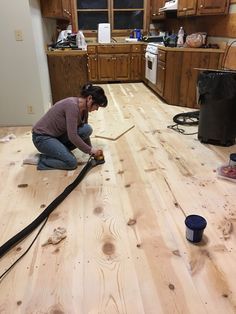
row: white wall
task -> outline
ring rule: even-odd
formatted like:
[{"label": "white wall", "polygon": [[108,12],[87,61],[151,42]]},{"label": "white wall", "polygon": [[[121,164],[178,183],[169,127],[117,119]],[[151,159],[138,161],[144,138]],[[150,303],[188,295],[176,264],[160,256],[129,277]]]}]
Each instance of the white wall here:
[{"label": "white wall", "polygon": [[[51,95],[50,86],[44,42],[46,42],[40,10],[39,0],[1,0],[0,23],[0,36],[1,40],[0,59],[0,125],[31,125],[38,120],[49,107],[51,103]],[[23,41],[15,41],[15,30],[21,30],[23,35]],[[28,106],[33,106],[33,114],[29,114],[27,111]]]}]

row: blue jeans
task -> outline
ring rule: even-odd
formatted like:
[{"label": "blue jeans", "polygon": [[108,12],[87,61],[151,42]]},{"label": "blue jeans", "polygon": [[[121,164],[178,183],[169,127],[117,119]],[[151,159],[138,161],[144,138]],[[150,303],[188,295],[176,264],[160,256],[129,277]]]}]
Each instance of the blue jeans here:
[{"label": "blue jeans", "polygon": [[[33,142],[35,146],[41,154],[39,156],[39,162],[37,168],[39,170],[48,170],[57,169],[68,170],[72,170],[77,168],[78,163],[76,158],[71,151],[76,148],[69,140],[67,134],[63,134],[62,136],[56,138],[48,135],[37,134],[33,132],[32,137]],[[89,138],[92,133],[92,127],[88,124],[84,124],[83,126],[78,128],[77,131],[78,135],[89,145],[91,146],[90,138]]]}]

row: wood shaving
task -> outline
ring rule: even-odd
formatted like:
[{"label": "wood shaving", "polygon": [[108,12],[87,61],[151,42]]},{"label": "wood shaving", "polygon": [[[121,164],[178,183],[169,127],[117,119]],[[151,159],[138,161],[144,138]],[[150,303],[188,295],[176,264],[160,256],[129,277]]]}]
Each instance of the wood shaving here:
[{"label": "wood shaving", "polygon": [[233,231],[233,225],[231,221],[227,219],[225,219],[221,224],[219,227],[221,229],[224,239],[228,239],[230,236],[230,235]]},{"label": "wood shaving", "polygon": [[57,244],[65,238],[67,237],[66,230],[67,229],[60,227],[58,227],[54,229],[53,233],[44,244],[41,245],[43,246],[47,246],[45,245],[53,244],[53,245]]},{"label": "wood shaving", "polygon": [[13,139],[16,139],[16,136],[13,134],[8,134],[10,135],[6,135],[5,137],[0,138],[0,141],[1,143],[8,142]]}]

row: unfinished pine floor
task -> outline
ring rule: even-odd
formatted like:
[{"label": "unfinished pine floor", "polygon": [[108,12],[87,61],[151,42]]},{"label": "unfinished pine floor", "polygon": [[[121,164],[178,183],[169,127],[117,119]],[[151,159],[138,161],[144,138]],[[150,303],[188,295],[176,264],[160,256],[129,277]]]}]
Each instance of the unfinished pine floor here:
[{"label": "unfinished pine floor", "polygon": [[[112,129],[112,124],[134,123],[134,127],[115,141],[93,137],[92,142],[104,149],[106,163],[91,170],[82,182],[51,215],[46,225],[31,249],[0,282],[0,313],[39,313],[92,314],[97,313],[148,314],[175,313],[188,314],[215,313],[224,314],[236,313],[236,239],[235,228],[236,218],[235,183],[216,178],[216,167],[228,162],[229,154],[236,151],[236,146],[222,147],[201,144],[195,135],[185,136],[167,128],[175,114],[192,110],[166,105],[141,83],[133,84],[121,84],[103,85],[109,99],[109,106],[91,114],[90,120],[95,132],[107,125]],[[22,166],[23,157],[36,151],[31,142],[30,127],[0,128],[0,137],[13,133],[17,137],[6,143],[0,143],[0,246],[28,224],[76,178],[83,166],[72,172],[60,171],[37,171],[35,166]],[[198,214],[204,216],[208,223],[201,243],[195,246],[186,240],[184,219],[188,214]],[[24,252],[35,235],[36,231],[0,259],[0,274]],[[67,237],[56,245],[41,246],[58,226],[67,229]],[[86,163],[87,156],[77,152],[79,160]],[[198,131],[193,126],[190,131]],[[28,186],[19,188],[23,184]]]}]

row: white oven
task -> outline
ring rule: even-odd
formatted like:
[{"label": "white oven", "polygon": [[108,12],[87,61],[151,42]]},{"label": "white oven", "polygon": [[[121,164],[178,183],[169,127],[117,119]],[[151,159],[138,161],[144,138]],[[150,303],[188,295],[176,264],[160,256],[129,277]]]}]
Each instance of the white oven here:
[{"label": "white oven", "polygon": [[157,78],[157,74],[158,56],[158,46],[163,46],[163,44],[159,42],[157,43],[149,43],[147,46],[145,56],[146,61],[145,72],[145,78],[149,81],[154,84],[156,84]]}]

